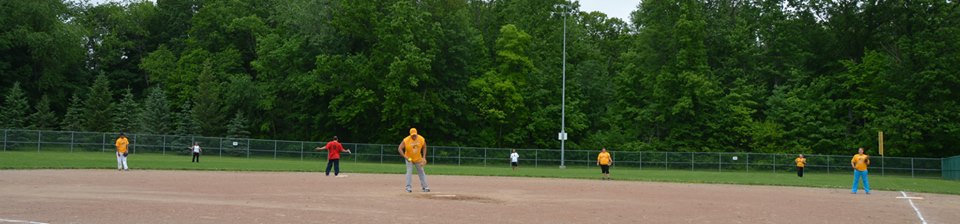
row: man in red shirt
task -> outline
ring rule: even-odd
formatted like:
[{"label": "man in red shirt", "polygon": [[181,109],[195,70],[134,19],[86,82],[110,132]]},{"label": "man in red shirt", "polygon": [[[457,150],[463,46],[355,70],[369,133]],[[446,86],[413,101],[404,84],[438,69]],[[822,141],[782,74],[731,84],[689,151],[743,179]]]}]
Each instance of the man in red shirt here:
[{"label": "man in red shirt", "polygon": [[338,176],[339,172],[339,165],[340,153],[342,152],[353,153],[348,149],[344,149],[339,141],[337,136],[333,136],[333,140],[327,143],[325,146],[316,148],[317,151],[328,150],[328,162],[326,168],[326,176],[329,176],[331,167],[334,167],[335,172],[335,176]]}]

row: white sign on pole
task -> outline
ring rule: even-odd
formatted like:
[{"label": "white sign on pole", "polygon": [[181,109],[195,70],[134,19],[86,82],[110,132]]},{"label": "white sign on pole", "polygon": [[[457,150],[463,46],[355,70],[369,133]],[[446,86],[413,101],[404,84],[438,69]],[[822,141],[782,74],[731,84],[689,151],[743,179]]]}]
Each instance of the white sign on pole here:
[{"label": "white sign on pole", "polygon": [[732,159],[732,160],[737,161],[738,159],[738,157],[737,156],[733,156]]},{"label": "white sign on pole", "polygon": [[558,139],[561,140],[567,140],[567,133],[563,132],[559,132],[561,133],[558,133]]}]

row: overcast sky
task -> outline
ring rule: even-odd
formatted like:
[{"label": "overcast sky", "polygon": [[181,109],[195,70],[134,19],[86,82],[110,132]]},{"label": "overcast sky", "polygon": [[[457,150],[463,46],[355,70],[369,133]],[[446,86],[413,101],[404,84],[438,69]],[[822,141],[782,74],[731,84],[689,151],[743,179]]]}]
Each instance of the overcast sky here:
[{"label": "overcast sky", "polygon": [[[595,11],[599,11],[608,15],[608,17],[617,17],[624,21],[630,23],[629,14],[636,9],[636,7],[640,2],[640,0],[580,0],[581,10],[586,12]],[[113,1],[114,2],[119,2],[122,0],[92,0],[92,2],[96,4]]]},{"label": "overcast sky", "polygon": [[595,11],[599,11],[605,13],[609,17],[616,17],[626,22],[630,22],[629,14],[636,9],[640,2],[640,0],[580,0],[581,10],[586,12]]}]

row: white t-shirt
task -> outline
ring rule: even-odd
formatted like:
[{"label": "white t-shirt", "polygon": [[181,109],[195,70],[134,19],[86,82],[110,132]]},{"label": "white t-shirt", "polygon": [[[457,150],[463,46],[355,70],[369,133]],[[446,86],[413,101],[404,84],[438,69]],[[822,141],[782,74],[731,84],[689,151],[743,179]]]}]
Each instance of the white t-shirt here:
[{"label": "white t-shirt", "polygon": [[518,162],[519,154],[515,152],[514,152],[510,154],[511,162]]},{"label": "white t-shirt", "polygon": [[199,147],[201,146],[196,145],[192,147],[194,153],[200,153],[201,148]]}]

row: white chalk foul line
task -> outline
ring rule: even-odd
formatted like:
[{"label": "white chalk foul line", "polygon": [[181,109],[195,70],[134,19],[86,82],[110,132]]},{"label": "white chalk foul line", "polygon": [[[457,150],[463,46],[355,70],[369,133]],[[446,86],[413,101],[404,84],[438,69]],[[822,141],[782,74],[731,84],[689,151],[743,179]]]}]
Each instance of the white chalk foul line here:
[{"label": "white chalk foul line", "polygon": [[0,218],[0,223],[21,223],[38,224],[46,224],[48,223],[30,221],[22,220],[16,220],[4,219]]},{"label": "white chalk foul line", "polygon": [[916,207],[912,200],[912,198],[908,197],[904,191],[900,191],[904,198],[908,199],[908,201],[913,209],[914,209],[918,217],[921,221],[922,224],[927,224],[927,222],[926,222],[918,208]]},{"label": "white chalk foul line", "polygon": [[925,198],[921,197],[904,197],[900,196],[902,197],[897,197],[895,198],[902,199],[914,199],[921,200]]}]

